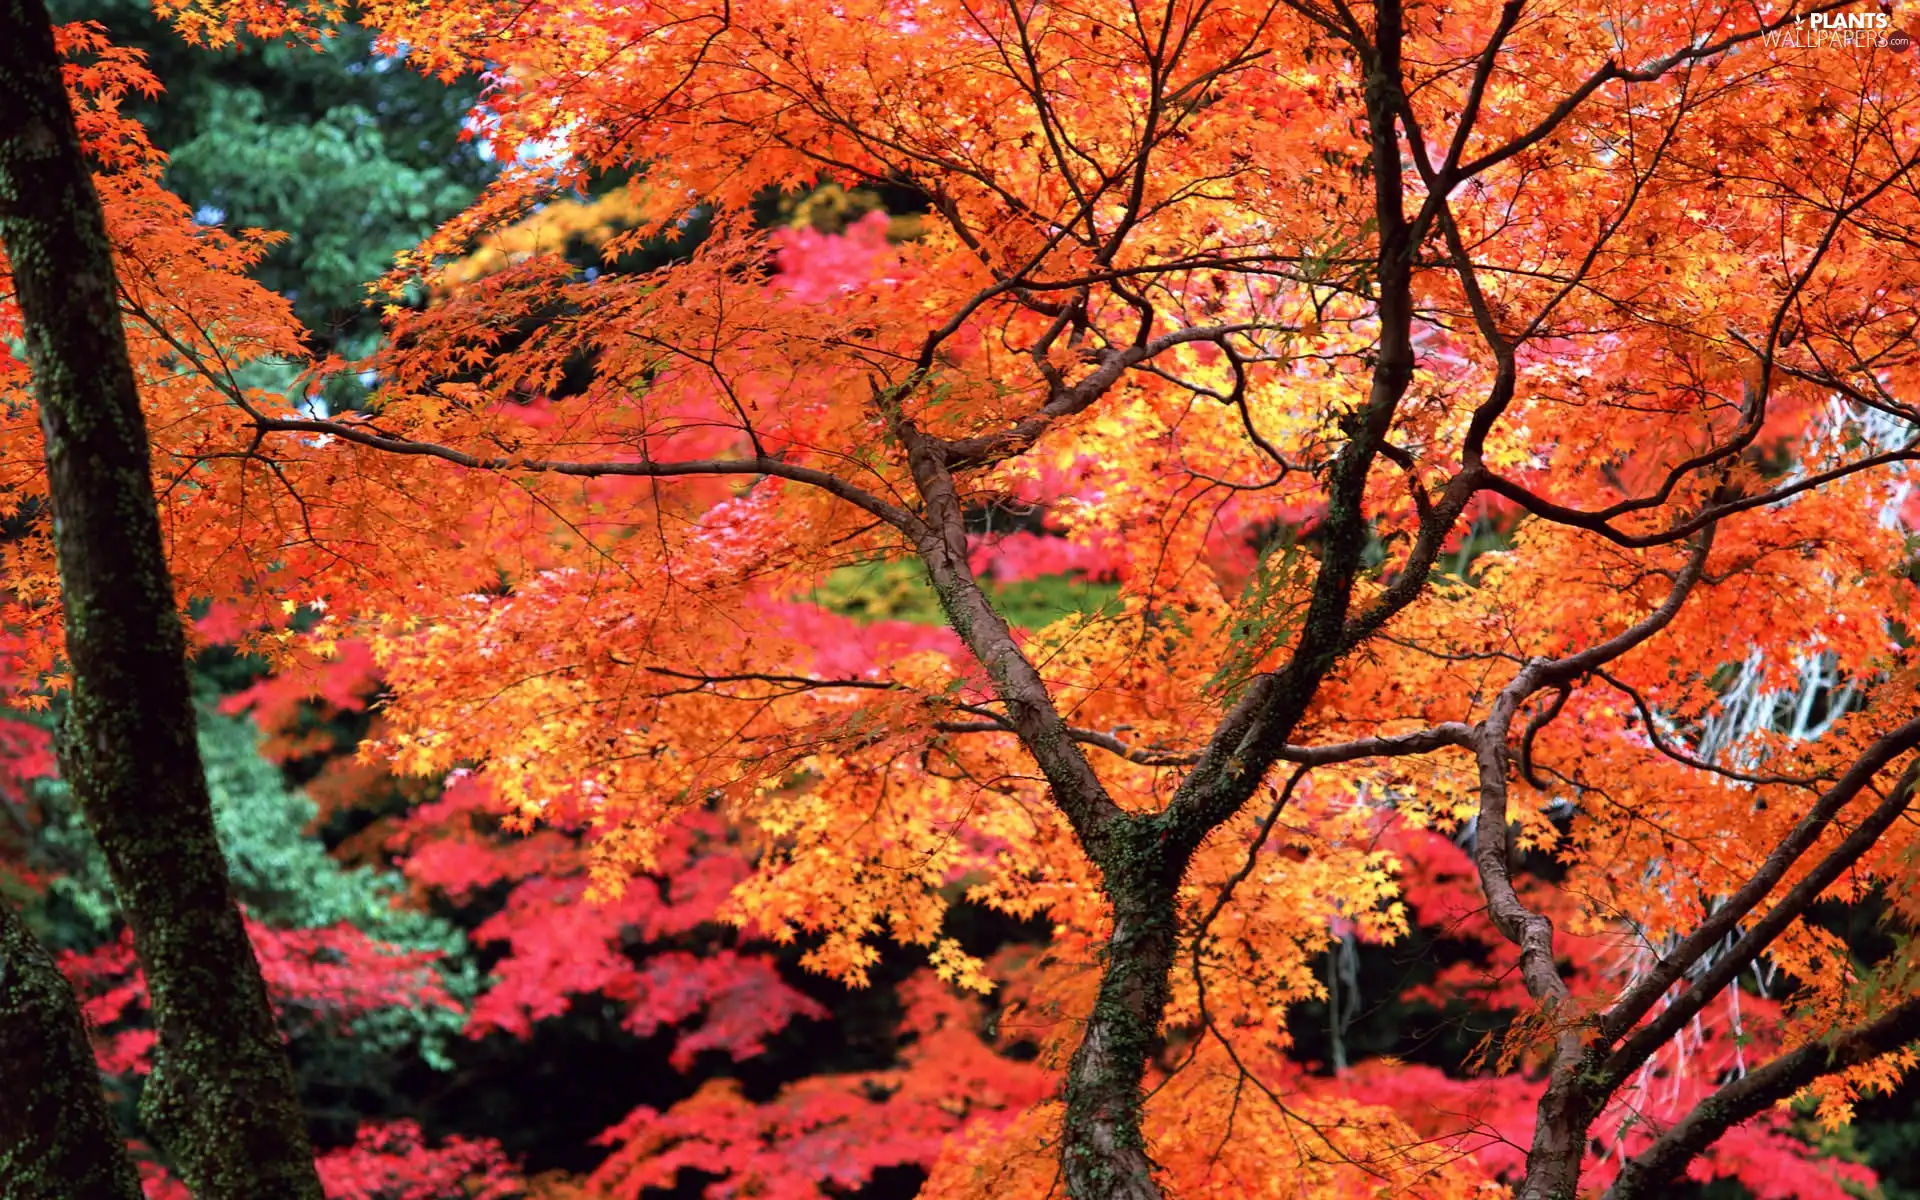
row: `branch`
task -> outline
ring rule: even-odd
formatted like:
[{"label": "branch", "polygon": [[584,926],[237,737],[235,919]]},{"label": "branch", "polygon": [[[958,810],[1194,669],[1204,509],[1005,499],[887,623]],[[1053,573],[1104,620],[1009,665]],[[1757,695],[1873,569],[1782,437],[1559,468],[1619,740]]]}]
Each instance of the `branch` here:
[{"label": "branch", "polygon": [[1123,814],[1085,758],[1038,671],[1019,646],[1007,624],[980,587],[969,566],[963,510],[947,458],[947,444],[920,432],[911,420],[900,419],[895,425],[925,507],[926,519],[910,532],[948,621],[986,671],[1007,711],[1005,721],[1035,760],[1050,786],[1054,802],[1071,823],[1081,843],[1098,862],[1106,828]]},{"label": "branch", "polygon": [[1625,548],[1643,548],[1674,543],[1729,515],[1771,505],[1866,470],[1902,462],[1920,461],[1920,438],[1906,445],[1811,475],[1770,491],[1709,505],[1690,518],[1661,531],[1644,535],[1626,534],[1592,513],[1551,502],[1504,478],[1487,473],[1482,486],[1517,503],[1533,515],[1549,521],[1593,532]]},{"label": "branch", "polygon": [[258,428],[268,432],[307,433],[336,437],[350,443],[399,455],[431,457],[474,470],[544,473],[586,478],[615,477],[665,478],[706,475],[754,475],[779,477],[817,487],[866,511],[896,528],[909,533],[921,524],[916,516],[826,471],[793,464],[769,456],[665,462],[640,461],[600,463],[541,459],[514,455],[478,456],[441,444],[388,435],[337,420],[272,418],[250,411]]},{"label": "branch", "polygon": [[[1875,844],[1910,805],[1920,762],[1909,766],[1889,794],[1845,838],[1681,994],[1607,1058],[1596,1076],[1596,1086],[1610,1091],[1696,1015]],[[1739,924],[1813,843],[1845,805],[1892,759],[1920,744],[1920,720],[1915,720],[1868,749],[1775,849],[1751,879],[1600,1017],[1600,1046],[1608,1045],[1631,1029],[1682,974]]]},{"label": "branch", "polygon": [[[1759,378],[1744,388],[1740,426],[1725,440],[1668,468],[1662,483],[1649,494],[1627,497],[1601,509],[1579,510],[1549,501],[1489,472],[1484,485],[1545,519],[1596,532],[1624,546],[1648,546],[1678,540],[1729,514],[1781,501],[1797,493],[1871,467],[1912,459],[1920,441],[1909,442],[1905,447],[1826,471],[1773,491],[1711,505],[1690,519],[1659,533],[1636,536],[1622,533],[1612,525],[1614,518],[1663,506],[1687,476],[1733,458],[1748,449],[1765,425],[1776,351],[1787,315],[1849,220],[1920,164],[1918,152],[1851,201],[1834,209],[1822,235],[1775,308],[1764,347],[1757,348],[1735,331],[1732,339],[1756,354],[1759,361]],[[1636,179],[1633,191],[1610,226],[1596,242],[1577,274],[1535,318],[1524,339],[1587,272],[1600,248],[1626,214],[1645,179]],[[1656,152],[1656,159],[1663,154],[1675,130],[1671,126]]]},{"label": "branch", "polygon": [[[1628,69],[1611,60],[1589,77],[1531,129],[1495,150],[1471,161],[1456,171],[1457,179],[1468,179],[1548,138],[1590,96],[1609,81],[1652,82],[1682,63],[1707,59],[1791,24],[1794,14],[1790,9],[1775,21],[1712,43],[1684,47],[1637,69]],[[1848,0],[1830,0],[1806,10],[1806,14],[1833,12],[1845,7]]]},{"label": "branch", "polygon": [[1604,670],[1596,668],[1592,674],[1627,696],[1635,706],[1648,734],[1649,740],[1655,750],[1678,763],[1734,781],[1754,786],[1779,785],[1809,788],[1831,775],[1798,776],[1744,772],[1707,761],[1667,743],[1659,732],[1654,714],[1644,698],[1635,689]]},{"label": "branch", "polygon": [[[1488,905],[1488,915],[1502,934],[1520,950],[1522,979],[1530,995],[1551,1017],[1571,996],[1555,962],[1552,920],[1528,908],[1519,897],[1511,880],[1509,828],[1508,743],[1512,723],[1520,706],[1538,690],[1565,687],[1583,673],[1616,658],[1651,638],[1673,620],[1702,574],[1713,538],[1710,527],[1699,540],[1661,606],[1616,636],[1587,649],[1555,660],[1533,659],[1500,691],[1473,741],[1479,765],[1479,803],[1472,856]],[[1572,1062],[1582,1053],[1579,1038],[1572,1029],[1562,1029],[1556,1038],[1560,1062]]]},{"label": "branch", "polygon": [[[1380,0],[1375,9],[1376,41],[1366,59],[1365,99],[1374,185],[1373,209],[1378,238],[1376,264],[1379,342],[1366,403],[1339,421],[1348,440],[1330,464],[1319,566],[1293,654],[1281,670],[1258,677],[1246,690],[1214,732],[1195,767],[1181,783],[1163,815],[1163,830],[1173,851],[1170,860],[1183,864],[1206,835],[1239,810],[1280,755],[1327,673],[1350,646],[1348,625],[1354,586],[1371,527],[1364,506],[1366,482],[1413,376],[1412,246],[1407,218],[1398,115],[1403,105],[1402,68],[1403,12],[1399,0]],[[1444,534],[1423,520],[1421,540],[1437,543]],[[1418,592],[1418,583],[1404,593],[1404,604]],[[1459,487],[1461,506],[1472,485]],[[1458,511],[1444,512],[1449,525]]]},{"label": "branch", "polygon": [[1206,340],[1224,344],[1223,340],[1235,334],[1279,331],[1283,328],[1260,322],[1180,328],[1123,349],[1101,351],[1097,368],[1071,386],[1058,389],[1039,410],[994,433],[953,440],[935,438],[943,452],[947,468],[954,471],[985,466],[1029,446],[1056,420],[1085,410],[1107,392],[1126,371],[1176,346]]},{"label": "branch", "polygon": [[1666,1131],[1651,1146],[1626,1163],[1604,1200],[1631,1200],[1660,1194],[1687,1163],[1732,1127],[1759,1114],[1823,1076],[1839,1072],[1896,1051],[1920,1037],[1920,997],[1909,997],[1876,1019],[1784,1053],[1715,1091]]},{"label": "branch", "polygon": [[895,690],[901,686],[891,681],[843,678],[834,679],[775,673],[750,672],[717,674],[684,671],[654,666],[643,668],[650,673],[705,684],[737,682],[761,682],[803,690],[830,688],[847,688],[881,690]]},{"label": "branch", "polygon": [[[1104,749],[1136,765],[1160,767],[1190,765],[1198,756],[1189,752],[1156,750],[1151,748],[1130,746],[1113,734],[1071,726],[1067,733],[1075,742]],[[968,711],[980,712],[985,719],[971,722],[948,721],[936,722],[934,727],[937,732],[950,734],[985,733],[1018,733],[1009,720],[994,712],[968,706]]]},{"label": "branch", "polygon": [[[1370,758],[1399,757],[1426,753],[1445,747],[1471,747],[1474,729],[1462,723],[1450,722],[1407,734],[1366,738],[1318,746],[1287,745],[1278,756],[1280,761],[1312,767],[1338,764]],[[1104,749],[1135,764],[1154,766],[1191,766],[1200,760],[1201,752],[1165,750],[1130,745],[1112,733],[1070,726],[1068,732],[1075,742]],[[997,712],[968,708],[987,719],[979,722],[948,722],[938,727],[942,733],[1016,732]]]}]

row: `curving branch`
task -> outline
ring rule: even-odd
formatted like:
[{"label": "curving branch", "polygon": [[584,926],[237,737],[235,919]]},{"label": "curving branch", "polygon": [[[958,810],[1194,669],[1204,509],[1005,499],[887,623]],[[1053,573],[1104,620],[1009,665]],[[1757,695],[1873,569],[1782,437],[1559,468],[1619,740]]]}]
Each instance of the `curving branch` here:
[{"label": "curving branch", "polygon": [[1647,548],[1679,542],[1725,517],[1775,504],[1862,472],[1898,463],[1920,461],[1920,438],[1904,446],[1833,467],[1761,493],[1711,503],[1691,517],[1665,529],[1646,534],[1630,534],[1588,512],[1545,499],[1507,479],[1488,472],[1481,486],[1514,502],[1531,514],[1552,522],[1593,532],[1625,548]]},{"label": "curving branch", "polygon": [[[1849,202],[1835,206],[1821,235],[1774,308],[1764,345],[1756,346],[1735,331],[1731,338],[1757,355],[1758,378],[1744,385],[1739,425],[1728,437],[1668,468],[1660,484],[1645,495],[1629,496],[1603,508],[1583,510],[1553,502],[1489,471],[1481,484],[1543,519],[1591,531],[1625,547],[1648,547],[1682,540],[1725,516],[1770,505],[1865,470],[1920,457],[1920,438],[1897,449],[1811,475],[1792,484],[1748,496],[1720,496],[1689,519],[1652,534],[1631,534],[1615,526],[1615,519],[1666,505],[1687,478],[1735,459],[1754,443],[1765,423],[1777,353],[1787,318],[1843,230],[1861,211],[1920,166],[1920,151],[1915,151]],[[1632,194],[1577,271],[1535,319],[1523,340],[1588,272],[1601,247],[1624,218],[1644,181],[1637,178]],[[1471,265],[1456,242],[1454,255],[1463,279],[1471,276]],[[1656,159],[1664,154],[1675,127],[1670,126],[1655,152]],[[1476,413],[1475,428],[1484,436],[1487,427]],[[1857,396],[1857,389],[1843,389]]]},{"label": "curving branch", "polygon": [[1095,369],[1070,386],[1058,387],[1039,410],[994,433],[961,439],[928,438],[939,445],[947,469],[955,471],[986,466],[1027,448],[1057,420],[1083,411],[1107,393],[1129,369],[1137,367],[1177,346],[1198,342],[1211,342],[1224,346],[1225,340],[1239,333],[1287,332],[1291,327],[1259,322],[1181,328],[1119,348],[1099,351]]},{"label": "curving branch", "polygon": [[1782,785],[1811,789],[1831,775],[1800,776],[1740,771],[1705,760],[1667,742],[1660,733],[1655,715],[1645,698],[1634,688],[1603,669],[1595,668],[1591,674],[1626,695],[1633,704],[1646,730],[1650,744],[1660,754],[1682,765],[1750,786]]},{"label": "curving branch", "polygon": [[909,532],[921,524],[916,516],[831,473],[763,455],[736,458],[663,462],[649,461],[589,462],[545,459],[513,455],[477,455],[446,445],[385,434],[361,424],[330,419],[270,418],[244,404],[258,429],[270,433],[302,433],[329,436],[357,445],[398,455],[432,457],[469,469],[508,472],[544,473],[586,478],[618,477],[663,478],[709,475],[774,476],[814,486],[860,508],[896,528]]},{"label": "curving branch", "polygon": [[1498,694],[1473,739],[1479,774],[1479,808],[1475,825],[1472,856],[1493,924],[1519,951],[1522,982],[1554,1029],[1554,1065],[1548,1088],[1541,1098],[1522,1199],[1535,1200],[1572,1193],[1585,1149],[1585,1130],[1593,1112],[1587,1094],[1579,1088],[1575,1066],[1584,1059],[1580,1033],[1564,1016],[1572,996],[1555,960],[1553,923],[1521,901],[1512,881],[1508,775],[1510,730],[1520,706],[1539,690],[1564,688],[1586,672],[1615,659],[1648,640],[1671,623],[1702,576],[1715,531],[1711,525],[1701,535],[1661,605],[1626,630],[1587,649],[1555,659],[1530,659]]}]

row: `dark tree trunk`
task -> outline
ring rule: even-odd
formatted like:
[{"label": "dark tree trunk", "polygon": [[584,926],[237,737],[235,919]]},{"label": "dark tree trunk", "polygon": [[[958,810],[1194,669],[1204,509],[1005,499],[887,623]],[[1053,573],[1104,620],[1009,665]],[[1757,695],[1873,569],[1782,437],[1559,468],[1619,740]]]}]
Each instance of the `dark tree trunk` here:
[{"label": "dark tree trunk", "polygon": [[1070,1065],[1066,1085],[1067,1114],[1061,1161],[1070,1197],[1106,1200],[1160,1200],[1161,1194],[1144,1141],[1142,1120],[1144,1068],[1156,1050],[1177,942],[1177,888],[1181,872],[1167,858],[1158,820],[1130,815],[1113,823],[1099,860],[1114,922],[1095,1006]]},{"label": "dark tree trunk", "polygon": [[143,1094],[141,1116],[199,1200],[321,1200],[307,1132],[261,975],[230,889],[196,744],[182,627],[165,561],[151,478],[147,437],[122,327],[104,218],[82,155],[42,0],[0,0],[0,239],[10,260],[44,432],[72,682],[60,752],[63,770],[102,849],[150,986],[158,1036],[155,1071]]},{"label": "dark tree trunk", "polygon": [[74,994],[52,959],[9,905],[0,901],[0,1082],[0,1200],[141,1200],[139,1179],[103,1102],[95,1060]]}]

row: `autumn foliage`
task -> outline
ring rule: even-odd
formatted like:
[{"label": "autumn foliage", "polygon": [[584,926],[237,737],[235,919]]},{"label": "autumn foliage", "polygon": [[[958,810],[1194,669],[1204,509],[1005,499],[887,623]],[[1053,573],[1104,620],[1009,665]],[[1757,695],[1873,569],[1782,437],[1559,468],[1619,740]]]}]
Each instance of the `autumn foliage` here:
[{"label": "autumn foliage", "polygon": [[[510,167],[475,205],[394,266],[384,344],[367,362],[312,361],[287,302],[248,279],[274,235],[197,225],[125,105],[153,80],[93,26],[60,31],[74,103],[109,222],[173,572],[199,640],[261,654],[273,675],[239,698],[283,757],[332,756],[311,789],[325,814],[408,781],[408,803],[369,814],[345,853],[399,868],[415,904],[498,903],[473,937],[499,957],[464,1013],[466,1035],[517,1037],[591,999],[642,1038],[671,1030],[673,1068],[710,1073],[688,1099],[608,1127],[596,1171],[529,1182],[490,1144],[375,1123],[321,1160],[333,1196],[632,1196],[692,1180],[713,1196],[837,1195],[910,1165],[930,1197],[1653,1194],[1675,1176],[1735,1178],[1758,1196],[1840,1197],[1872,1175],[1808,1140],[1904,1077],[1919,1029],[1910,797],[1920,736],[1908,577],[1920,400],[1920,54],[1781,41],[1797,13],[1742,4],[1560,5],[939,0],[365,3],[352,12],[415,70],[487,80],[473,128]],[[62,686],[62,642],[27,367],[0,350],[0,630],[20,705],[43,708]],[[1496,1018],[1468,1062],[1334,1061],[1298,1014],[1336,1001],[1338,957],[1411,940],[1451,949],[1399,1002]],[[285,1022],[351,1022],[392,1006],[461,1007],[425,960],[354,931],[252,929]],[[719,1071],[829,1010],[780,965],[861,989],[901,961],[896,1063],[751,1093]],[[123,945],[68,958],[110,1073],[141,1071],[141,985]],[[321,38],[341,5],[157,2],[188,39]],[[763,199],[885,184],[916,201],[824,231],[756,218]],[[858,621],[828,599],[850,568],[895,563],[940,619]],[[1102,585],[1086,604],[1031,624],[1002,618],[1003,587],[1059,574]],[[553,250],[581,238],[608,261],[676,236],[696,210],[713,231],[650,272],[584,271]],[[1046,933],[985,951],[954,931],[980,909]],[[313,741],[312,714],[372,709],[358,746]],[[330,413],[317,398],[338,372],[376,380],[365,409]],[[14,778],[51,771],[33,735],[4,733]],[[1881,950],[1849,944],[1836,910],[1882,923]]]}]

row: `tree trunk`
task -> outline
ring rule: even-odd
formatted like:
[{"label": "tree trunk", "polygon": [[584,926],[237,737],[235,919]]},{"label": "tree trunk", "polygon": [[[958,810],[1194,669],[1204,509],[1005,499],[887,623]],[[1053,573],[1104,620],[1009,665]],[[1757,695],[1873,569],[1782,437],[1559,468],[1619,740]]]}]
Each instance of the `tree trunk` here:
[{"label": "tree trunk", "polygon": [[43,427],[72,682],[60,750],[62,768],[105,855],[149,985],[159,1040],[141,1106],[143,1119],[199,1200],[321,1200],[307,1132],[260,971],[232,895],[198,755],[181,623],[166,565],[151,479],[147,436],[120,319],[103,213],[83,159],[43,0],[0,0],[0,236],[10,260]]},{"label": "tree trunk", "polygon": [[0,1081],[0,1200],[141,1200],[139,1179],[103,1102],[94,1055],[72,990],[52,959],[9,905],[0,901]]},{"label": "tree trunk", "polygon": [[1168,863],[1161,823],[1152,817],[1132,815],[1116,819],[1098,857],[1114,922],[1095,1006],[1068,1070],[1062,1162],[1069,1195],[1076,1200],[1161,1200],[1142,1130],[1143,1080],[1146,1064],[1155,1051],[1170,990],[1170,973],[1177,944],[1177,888],[1180,872]]},{"label": "tree trunk", "polygon": [[1527,1156],[1526,1175],[1515,1200],[1575,1200],[1593,1114],[1592,1104],[1579,1085],[1579,1073],[1592,1065],[1579,1058],[1555,1064],[1538,1108],[1535,1133]]}]

